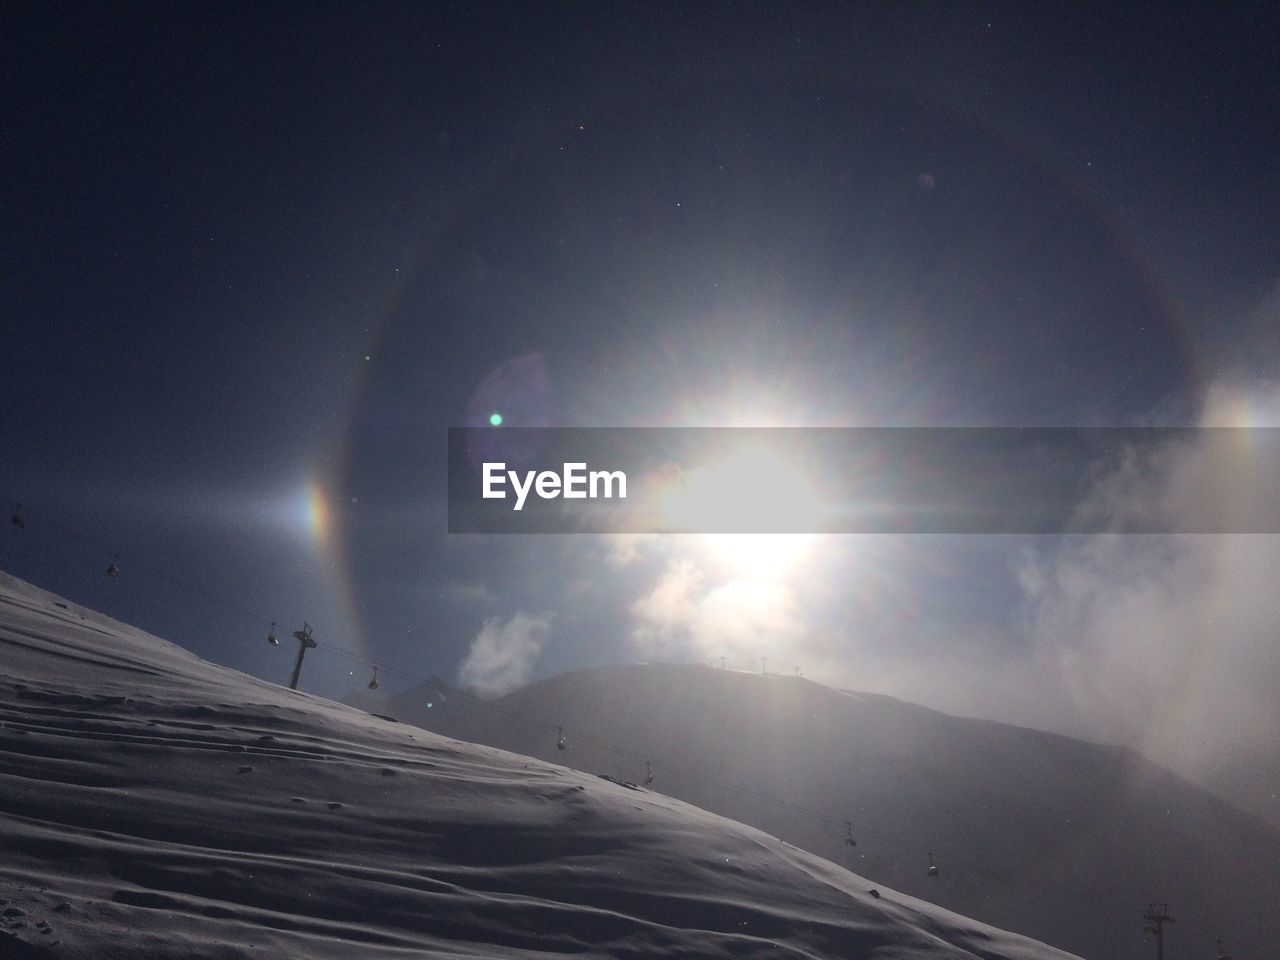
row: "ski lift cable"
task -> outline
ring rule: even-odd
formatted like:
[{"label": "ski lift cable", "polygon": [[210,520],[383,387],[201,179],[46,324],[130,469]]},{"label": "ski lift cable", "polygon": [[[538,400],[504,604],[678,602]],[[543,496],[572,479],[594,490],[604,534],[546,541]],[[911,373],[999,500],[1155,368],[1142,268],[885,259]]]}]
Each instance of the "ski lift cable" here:
[{"label": "ski lift cable", "polygon": [[[653,761],[651,755],[625,748],[590,734],[568,729],[561,724],[507,709],[436,679],[431,679],[431,683],[447,692],[455,699],[463,699],[492,713],[526,725],[535,725],[572,734],[576,741],[589,744],[638,763],[656,763],[660,768],[698,780],[709,786],[729,791],[739,796],[797,813],[831,826],[842,825],[849,821],[817,812],[711,776],[691,767],[663,761]],[[919,852],[927,852],[930,848],[924,844],[917,844],[902,837],[880,832],[864,823],[853,821],[858,830],[868,836],[911,847]],[[319,649],[368,667],[374,667],[373,661],[328,640],[317,641]],[[377,664],[381,672],[421,683],[428,682],[424,678],[388,665]]]},{"label": "ski lift cable", "polygon": [[[979,873],[1007,886],[1017,886],[1025,890],[1027,883],[1024,878],[949,853],[928,838],[923,843],[879,830],[863,822],[842,820],[838,816],[824,814],[781,799],[716,778],[694,767],[659,760],[661,768],[748,800],[805,817],[830,829],[849,822],[862,835],[921,853],[932,853],[942,861],[963,869],[966,874]],[[563,725],[496,705],[433,677],[430,682],[455,699],[462,699],[491,713],[525,725],[536,725],[563,732]],[[571,731],[575,740],[634,762],[653,762],[651,757],[583,732]],[[320,645],[328,652],[369,667],[375,666],[373,661],[331,641],[321,641]],[[416,683],[428,682],[423,677],[391,666],[379,665],[384,673],[395,675]],[[917,815],[924,820],[923,811],[917,807]],[[1098,895],[1095,888],[1089,891],[1090,896]],[[1116,892],[1117,898],[1123,900],[1124,896]]]},{"label": "ski lift cable", "polygon": [[[561,724],[507,709],[432,677],[430,683],[448,692],[454,699],[463,699],[492,713],[526,725],[535,725],[572,733],[575,740],[592,745],[633,761],[654,763],[650,755],[636,752],[587,733],[567,729]],[[818,813],[788,802],[717,779],[693,768],[656,760],[658,767],[697,779],[710,786],[726,790],[755,801],[767,803],[804,815],[830,825],[844,824],[846,820]],[[316,641],[319,649],[367,667],[375,666],[373,661],[329,640]],[[925,853],[928,848],[924,845],[912,844],[904,838],[876,832],[867,825],[854,821],[855,826],[864,833],[900,844],[908,844]],[[420,683],[429,682],[420,676],[385,664],[376,664],[382,672]]]},{"label": "ski lift cable", "polygon": [[[1031,879],[1028,874],[1017,875],[947,853],[945,848],[915,842],[904,837],[880,831],[861,823],[824,814],[794,803],[715,778],[695,768],[663,762],[661,768],[734,795],[806,817],[826,827],[837,827],[842,824],[857,828],[859,834],[926,855],[934,871],[926,871],[931,878],[941,876],[940,866],[950,865],[955,868],[951,874],[980,875],[1021,890],[1025,896],[1029,888],[1034,889],[1042,902],[1058,902],[1066,888]],[[433,678],[431,683],[456,699],[463,699],[494,714],[527,725],[536,725],[572,736],[579,743],[588,743],[629,760],[643,761],[644,755],[589,734],[565,730],[563,725],[502,707]],[[1114,889],[1107,891],[1109,896],[1100,897],[1096,887],[1075,891],[1079,897],[1107,904],[1104,911],[1117,918],[1128,918],[1132,913],[1131,896]],[[368,664],[368,660],[330,641],[321,643],[331,653]],[[426,682],[423,678],[393,667],[383,667],[384,671],[418,682]],[[1207,934],[1211,929],[1184,922],[1182,930]]]},{"label": "ski lift cable", "polygon": [[[936,852],[939,848],[930,844],[923,845],[903,837],[879,831],[865,824],[818,812],[779,798],[713,777],[694,767],[658,761],[660,768],[743,798],[802,816],[831,829],[843,824],[865,836],[927,854],[931,862],[936,856],[945,864],[952,864],[965,874],[980,874],[1024,890],[1033,889],[1047,899],[1057,900],[1065,888],[1059,886],[1051,887],[1026,875],[1019,876],[962,858]],[[142,559],[139,553],[114,550],[100,540],[37,510],[34,515],[26,501],[14,510],[72,538],[109,554],[117,561],[125,561],[131,570],[137,570],[219,606],[274,629],[277,621],[251,610],[222,595],[175,576]],[[567,737],[561,725],[504,708],[440,681],[376,662],[328,640],[315,642],[316,648],[371,668],[418,683],[431,682],[457,698],[464,699],[477,706],[519,722],[557,728]],[[1109,889],[1099,898],[1097,887],[1077,893],[1116,916],[1130,917],[1132,895]],[[652,754],[641,754],[589,734],[573,732],[574,739],[631,761],[645,763],[647,773],[652,772]],[[1182,930],[1211,937],[1216,931],[1195,922],[1180,922]],[[1259,943],[1236,937],[1232,941],[1242,947],[1264,951]]]},{"label": "ski lift cable", "polygon": [[[1008,886],[1016,886],[1025,891],[1029,886],[1037,888],[1047,900],[1056,899],[1064,888],[1047,885],[952,854],[932,843],[919,843],[901,836],[877,830],[864,823],[840,819],[773,796],[713,777],[694,767],[662,762],[661,767],[684,777],[749,800],[800,815],[829,828],[845,824],[855,827],[865,836],[934,857],[944,864],[952,864],[967,875],[980,874]],[[502,707],[432,677],[430,682],[456,699],[465,700],[476,706],[524,725],[537,725],[563,733],[563,725]],[[574,739],[636,762],[653,761],[644,755],[589,734],[573,731]],[[367,665],[373,665],[371,661],[331,641],[320,644],[330,653]],[[1130,909],[1124,905],[1130,898],[1119,891],[1111,891],[1116,903],[1116,915],[1129,915]],[[382,667],[384,671],[418,683],[427,682],[420,676],[392,667]],[[1078,892],[1096,900],[1098,896],[1097,887]],[[1191,930],[1192,924],[1184,924],[1183,929]]]},{"label": "ski lift cable", "polygon": [[159,566],[142,559],[139,552],[118,550],[101,540],[38,510],[32,511],[27,500],[20,505],[24,520],[48,526],[68,537],[81,541],[110,556],[114,565],[126,565],[132,570],[143,570],[149,575],[198,596],[212,604],[223,606],[248,619],[268,625],[272,620],[242,606],[227,597],[170,574]]},{"label": "ski lift cable", "polygon": [[[668,770],[755,802],[803,816],[829,827],[839,825],[838,819],[762,793],[720,780],[691,767],[661,763]],[[175,586],[274,627],[275,622],[242,607],[229,599],[138,561],[134,554],[128,554],[129,562],[134,566]],[[417,682],[423,682],[423,678],[399,669],[379,664],[331,641],[315,641],[317,648],[372,668]],[[465,699],[478,706],[516,721],[558,727],[557,743],[563,743],[563,727],[506,709],[445,684],[437,682],[441,687],[448,687],[453,696]],[[589,734],[575,733],[575,739],[630,760],[651,763],[648,758]],[[864,835],[922,852],[930,852],[928,847],[898,836],[881,832],[860,823],[857,828]],[[41,516],[42,521],[84,542],[106,549],[97,539],[51,517]],[[968,869],[989,870],[976,864],[964,864]],[[126,555],[115,551],[117,559],[124,559]],[[962,863],[947,856],[949,862]],[[853,821],[846,821],[852,830]]]},{"label": "ski lift cable", "polygon": [[[993,876],[991,869],[968,860],[937,852],[938,848],[910,840],[904,837],[877,830],[867,824],[827,815],[755,790],[750,790],[707,774],[696,768],[664,762],[659,765],[667,770],[746,799],[797,814],[829,827],[845,824],[856,827],[860,833],[920,853],[930,853],[971,873],[977,871]],[[534,725],[556,730],[557,736],[568,735],[563,725],[502,707],[434,678],[433,685],[449,693],[453,698],[465,700],[492,713],[527,726]],[[653,761],[644,755],[589,734],[571,731],[578,742],[590,744],[635,762]],[[357,662],[368,663],[366,659],[330,641],[324,641],[320,644],[330,652]],[[424,683],[421,678],[393,667],[383,667],[383,671]],[[1002,881],[1008,881],[1008,876],[999,876]]]}]

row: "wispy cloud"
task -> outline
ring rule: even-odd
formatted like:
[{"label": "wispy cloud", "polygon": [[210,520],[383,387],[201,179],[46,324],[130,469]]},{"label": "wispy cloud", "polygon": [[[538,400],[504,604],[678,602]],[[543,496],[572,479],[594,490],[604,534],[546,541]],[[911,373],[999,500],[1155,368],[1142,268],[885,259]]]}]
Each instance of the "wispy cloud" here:
[{"label": "wispy cloud", "polygon": [[[1054,547],[1025,555],[1018,568],[1028,626],[1041,675],[1059,686],[1076,713],[1075,722],[1097,737],[1128,743],[1191,775],[1221,766],[1225,752],[1242,751],[1241,760],[1264,745],[1280,742],[1280,714],[1274,708],[1274,691],[1280,688],[1280,658],[1275,656],[1280,617],[1274,582],[1280,566],[1280,535],[1235,535],[1171,537],[1107,536],[1065,539]],[[1191,446],[1123,478],[1123,484],[1105,480],[1101,488],[1109,508],[1125,512],[1127,500],[1141,500],[1176,510],[1180,491],[1212,474],[1229,477],[1232,467]],[[1201,421],[1204,425],[1280,425],[1280,390],[1250,392],[1221,388],[1210,391]],[[1222,487],[1225,506],[1231,506],[1231,484]]]},{"label": "wispy cloud", "polygon": [[505,621],[495,617],[487,620],[475,638],[459,670],[460,684],[485,696],[499,696],[528,682],[534,664],[541,653],[550,630],[551,617],[520,612]]}]

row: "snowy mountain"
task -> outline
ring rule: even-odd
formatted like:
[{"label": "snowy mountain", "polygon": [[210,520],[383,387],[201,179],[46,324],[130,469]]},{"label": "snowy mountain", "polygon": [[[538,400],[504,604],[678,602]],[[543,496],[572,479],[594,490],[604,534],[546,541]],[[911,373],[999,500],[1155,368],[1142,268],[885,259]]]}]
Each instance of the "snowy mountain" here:
[{"label": "snowy mountain", "polygon": [[[383,701],[361,698],[366,707],[453,736],[641,783],[651,769],[652,789],[755,827],[905,892],[1099,960],[1148,955],[1141,917],[1149,901],[1167,901],[1178,923],[1167,932],[1169,957],[1212,957],[1221,937],[1239,960],[1280,939],[1280,837],[1273,828],[1127,750],[987,721],[957,718],[883,696],[836,691],[796,677],[766,676],[694,666],[640,665],[583,670],[532,685],[485,705],[435,682]],[[852,821],[857,846],[845,845],[846,821]],[[941,870],[936,878],[927,874],[929,851]],[[562,726],[567,749],[555,746]]]},{"label": "snowy mountain", "polygon": [[1065,960],[1066,954],[895,892],[765,834],[661,795],[491,748],[461,743],[211,665],[170,644],[0,574],[0,944],[0,956],[18,958],[186,960],[249,958],[622,958],[959,958]]}]

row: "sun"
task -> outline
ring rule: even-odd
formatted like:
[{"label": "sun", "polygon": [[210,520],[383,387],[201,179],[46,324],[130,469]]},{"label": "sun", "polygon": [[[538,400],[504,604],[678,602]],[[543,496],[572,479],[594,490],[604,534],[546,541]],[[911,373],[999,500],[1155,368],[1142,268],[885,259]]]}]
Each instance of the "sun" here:
[{"label": "sun", "polygon": [[820,515],[819,502],[805,473],[777,451],[761,444],[736,449],[719,460],[682,473],[668,484],[663,493],[660,514],[666,527],[691,533],[693,541],[704,546],[711,559],[736,575],[758,578],[775,578],[790,570],[807,555]]},{"label": "sun", "polygon": [[693,536],[693,542],[702,544],[710,557],[718,564],[734,575],[761,580],[774,580],[793,570],[797,564],[808,556],[814,538],[814,534],[707,534]]}]

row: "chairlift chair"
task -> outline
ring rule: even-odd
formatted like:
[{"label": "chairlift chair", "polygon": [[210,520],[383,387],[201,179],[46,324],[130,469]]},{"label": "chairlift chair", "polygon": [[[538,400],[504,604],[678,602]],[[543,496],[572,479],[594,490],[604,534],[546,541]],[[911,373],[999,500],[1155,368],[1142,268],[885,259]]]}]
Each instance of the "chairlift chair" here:
[{"label": "chairlift chair", "polygon": [[279,641],[275,633],[276,622],[272,621],[270,627],[267,642],[272,646],[279,646]]},{"label": "chairlift chair", "polygon": [[368,689],[377,689],[379,685],[377,677],[378,668],[375,666],[372,677],[368,683]]},{"label": "chairlift chair", "polygon": [[114,578],[120,576],[120,570],[116,563],[112,562],[106,570],[105,572],[107,576]]},{"label": "chairlift chair", "polygon": [[857,842],[852,832],[851,822],[847,822],[847,832],[843,842],[850,847],[857,846]]},{"label": "chairlift chair", "polygon": [[558,730],[557,749],[562,751],[568,748],[563,732],[563,728],[561,726]]},{"label": "chairlift chair", "polygon": [[649,786],[654,780],[654,775],[652,771],[650,761],[646,761],[646,776],[644,782],[645,786]]},{"label": "chairlift chair", "polygon": [[939,867],[934,863],[931,851],[928,855],[929,859],[928,876],[931,877],[937,877],[939,874]]},{"label": "chairlift chair", "polygon": [[11,519],[11,523],[20,528],[25,528],[25,520],[22,514],[21,504],[19,502],[15,507],[10,519]]}]

